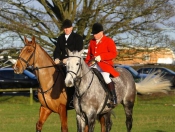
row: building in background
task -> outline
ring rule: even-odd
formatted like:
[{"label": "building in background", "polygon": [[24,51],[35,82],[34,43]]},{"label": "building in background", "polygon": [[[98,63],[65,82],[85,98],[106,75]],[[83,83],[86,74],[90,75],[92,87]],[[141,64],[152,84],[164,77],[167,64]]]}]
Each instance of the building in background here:
[{"label": "building in background", "polygon": [[160,48],[154,47],[156,48],[118,48],[119,55],[118,56],[114,61],[115,63],[120,64],[134,65],[135,64],[175,64],[175,55],[173,51],[171,49],[167,48]]}]

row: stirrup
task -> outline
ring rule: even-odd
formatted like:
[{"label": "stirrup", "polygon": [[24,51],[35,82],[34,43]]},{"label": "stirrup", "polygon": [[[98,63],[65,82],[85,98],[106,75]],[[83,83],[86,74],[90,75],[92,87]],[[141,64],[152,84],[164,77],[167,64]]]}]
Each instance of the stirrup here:
[{"label": "stirrup", "polygon": [[116,97],[112,97],[112,100],[111,101],[114,106],[118,105],[117,104],[117,98]]}]

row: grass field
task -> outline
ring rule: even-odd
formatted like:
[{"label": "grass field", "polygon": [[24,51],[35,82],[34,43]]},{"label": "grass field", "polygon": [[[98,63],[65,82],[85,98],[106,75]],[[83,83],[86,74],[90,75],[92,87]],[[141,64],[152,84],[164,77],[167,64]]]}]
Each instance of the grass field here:
[{"label": "grass field", "polygon": [[[175,132],[175,93],[171,91],[168,95],[164,94],[142,95],[138,95],[137,100],[135,104],[133,116],[133,127],[132,132]],[[0,132],[35,132],[35,125],[38,119],[39,115],[39,106],[40,106],[39,102],[35,102],[31,106],[29,102],[29,97],[23,96],[0,96]],[[114,110],[115,114],[116,114],[116,118],[112,117],[113,122],[113,126],[111,132],[126,132],[125,120],[125,116],[124,111],[122,105],[118,105]],[[45,123],[42,132],[60,132],[60,120],[58,114],[53,113],[49,117]],[[69,132],[76,132],[76,128],[75,111],[71,109],[68,113],[68,118]],[[96,121],[95,132],[100,132],[100,125]]]}]

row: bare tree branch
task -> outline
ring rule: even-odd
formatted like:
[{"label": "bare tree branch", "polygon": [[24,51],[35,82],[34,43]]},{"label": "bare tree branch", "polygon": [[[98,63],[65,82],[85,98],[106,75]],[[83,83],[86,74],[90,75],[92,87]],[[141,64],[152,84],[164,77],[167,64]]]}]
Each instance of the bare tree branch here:
[{"label": "bare tree branch", "polygon": [[[56,42],[57,37],[62,33],[61,29],[61,25],[64,20],[68,18],[73,21],[74,29],[75,31],[83,36],[85,45],[87,45],[91,36],[92,38],[91,31],[92,25],[96,22],[102,23],[106,34],[114,39],[118,45],[131,46],[142,46],[146,47],[155,46],[162,46],[166,41],[166,46],[173,46],[172,42],[168,44],[166,40],[169,37],[164,35],[167,30],[161,30],[164,28],[175,28],[175,21],[167,21],[175,15],[175,2],[172,0],[0,0],[0,31],[3,40],[6,36],[7,39],[13,36],[13,40],[19,40],[26,36],[30,37],[34,35],[42,46],[48,50],[52,51]],[[0,41],[1,46],[4,41]]]}]

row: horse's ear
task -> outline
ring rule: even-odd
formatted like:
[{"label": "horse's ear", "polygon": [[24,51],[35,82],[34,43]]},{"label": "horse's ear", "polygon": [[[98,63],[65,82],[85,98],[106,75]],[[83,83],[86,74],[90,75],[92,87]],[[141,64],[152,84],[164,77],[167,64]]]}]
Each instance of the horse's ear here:
[{"label": "horse's ear", "polygon": [[83,49],[79,52],[80,54],[81,56],[84,52],[84,49]]},{"label": "horse's ear", "polygon": [[35,43],[35,36],[33,36],[32,39],[32,43]]},{"label": "horse's ear", "polygon": [[24,35],[24,39],[25,45],[28,44],[28,40]]}]

